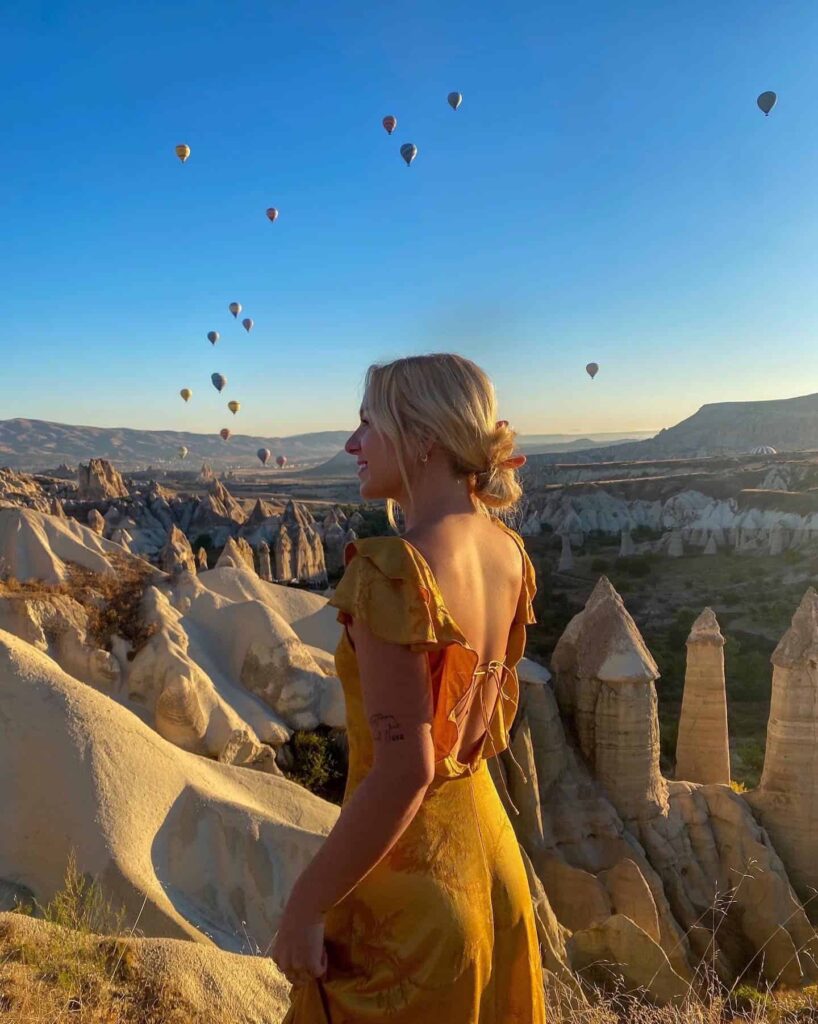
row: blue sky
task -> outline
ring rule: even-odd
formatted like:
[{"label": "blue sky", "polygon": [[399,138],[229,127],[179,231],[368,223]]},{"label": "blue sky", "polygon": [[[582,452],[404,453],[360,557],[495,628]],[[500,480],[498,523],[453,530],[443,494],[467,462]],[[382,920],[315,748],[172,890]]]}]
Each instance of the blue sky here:
[{"label": "blue sky", "polygon": [[[784,397],[818,390],[818,4],[725,0],[715,4],[666,2],[368,3],[147,2],[139,5],[13,0],[4,6],[0,186],[0,266],[3,299],[0,347],[4,377],[0,417],[23,416],[77,423],[280,435],[355,426],[362,375],[370,362],[417,352],[455,350],[479,361],[497,382],[501,414],[525,433],[644,429],[669,425],[710,401]],[[249,337],[226,310],[237,299],[257,324]],[[768,119],[755,106],[757,94],[777,90],[780,101]],[[219,397],[208,381],[213,370],[228,376],[229,388]],[[420,149],[411,169],[398,156],[405,140]],[[392,138],[379,125],[387,112],[399,118]],[[456,114],[445,103],[451,89],[465,96]],[[173,154],[180,141],[193,149],[185,166]],[[593,384],[582,368],[591,359],[602,366]],[[229,397],[244,404],[235,421],[224,408]],[[213,349],[204,336],[213,328],[223,337]],[[184,385],[195,391],[188,406],[177,395]],[[264,215],[271,204],[281,211],[274,225]]]}]

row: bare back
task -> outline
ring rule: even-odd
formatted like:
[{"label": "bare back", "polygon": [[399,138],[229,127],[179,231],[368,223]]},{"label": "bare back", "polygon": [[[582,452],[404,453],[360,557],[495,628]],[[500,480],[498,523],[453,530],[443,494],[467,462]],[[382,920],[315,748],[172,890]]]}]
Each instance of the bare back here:
[{"label": "bare back", "polygon": [[[449,517],[432,527],[405,533],[404,538],[423,555],[433,573],[447,609],[472,649],[477,652],[479,667],[503,660],[523,583],[522,559],[514,540],[485,517],[470,515]],[[467,762],[482,741],[486,731],[485,713],[491,714],[505,673],[497,671],[480,676],[471,695],[473,699],[463,711],[460,746],[453,752],[458,761]]]}]

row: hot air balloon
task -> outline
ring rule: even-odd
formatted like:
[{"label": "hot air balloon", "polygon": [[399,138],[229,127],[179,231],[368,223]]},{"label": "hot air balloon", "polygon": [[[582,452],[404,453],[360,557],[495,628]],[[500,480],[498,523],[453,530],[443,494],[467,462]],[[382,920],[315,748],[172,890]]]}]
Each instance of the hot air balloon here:
[{"label": "hot air balloon", "polygon": [[208,340],[214,345],[217,343],[220,337],[219,333],[216,331],[210,331],[207,335]]},{"label": "hot air balloon", "polygon": [[227,441],[231,435],[231,431],[227,428],[222,428],[220,431],[220,435],[223,440]]},{"label": "hot air balloon", "polygon": [[599,370],[599,366],[596,362],[592,362],[586,365],[586,371],[592,380],[595,377]]},{"label": "hot air balloon", "polygon": [[175,151],[177,156],[183,164],[187,160],[191,153],[190,147],[185,144],[180,144],[175,147]]},{"label": "hot air balloon", "polygon": [[264,448],[260,448],[257,452],[257,456],[263,465],[266,465],[269,460],[271,456],[271,450]]},{"label": "hot air balloon", "polygon": [[408,167],[415,158],[417,154],[417,147],[411,143],[405,143],[400,148],[400,153]]},{"label": "hot air balloon", "polygon": [[228,404],[229,410],[235,415],[239,411],[240,407],[240,403],[235,400],[231,400]]},{"label": "hot air balloon", "polygon": [[188,402],[192,395],[192,391],[188,388],[182,388],[179,393],[185,402]]},{"label": "hot air balloon", "polygon": [[449,92],[447,99],[448,104],[456,111],[462,102],[462,95],[458,92]]},{"label": "hot air balloon", "polygon": [[188,448],[184,446],[180,446],[178,449],[178,454],[180,459],[185,459],[188,454]]},{"label": "hot air balloon", "polygon": [[221,373],[213,373],[211,376],[211,380],[217,391],[221,392],[227,384],[227,380]]},{"label": "hot air balloon", "polygon": [[397,125],[397,118],[391,115],[383,117],[382,124],[389,135],[393,133]]},{"label": "hot air balloon", "polygon": [[241,304],[237,302],[231,302],[228,307],[235,319],[242,310]]},{"label": "hot air balloon", "polygon": [[279,468],[283,468],[287,461],[287,457],[283,455],[279,455],[276,459],[276,463]]},{"label": "hot air balloon", "polygon": [[249,333],[253,327],[254,323],[252,319],[248,317],[242,320],[242,324],[246,331]]},{"label": "hot air balloon", "polygon": [[267,218],[273,223],[278,217],[278,212],[277,208],[269,207],[266,212]]},{"label": "hot air balloon", "polygon": [[757,105],[767,117],[777,102],[777,96],[775,92],[771,91],[765,91],[757,97]]}]

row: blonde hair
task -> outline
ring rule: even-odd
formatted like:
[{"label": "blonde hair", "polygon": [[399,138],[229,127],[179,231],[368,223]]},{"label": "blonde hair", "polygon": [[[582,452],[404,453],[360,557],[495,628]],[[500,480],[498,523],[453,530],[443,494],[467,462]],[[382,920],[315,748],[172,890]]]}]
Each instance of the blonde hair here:
[{"label": "blonde hair", "polygon": [[[472,481],[470,488],[480,513],[486,515],[516,506],[523,494],[515,468],[501,465],[513,454],[516,431],[505,422],[497,423],[495,389],[487,374],[471,360],[455,354],[437,353],[402,358],[387,364],[373,364],[367,370],[364,387],[364,405],[372,426],[394,444],[398,467],[407,493],[412,494],[406,465],[416,460],[431,443],[436,443],[446,452],[455,475],[469,475]],[[393,511],[399,504],[390,498],[386,502],[388,523],[398,532]]]}]

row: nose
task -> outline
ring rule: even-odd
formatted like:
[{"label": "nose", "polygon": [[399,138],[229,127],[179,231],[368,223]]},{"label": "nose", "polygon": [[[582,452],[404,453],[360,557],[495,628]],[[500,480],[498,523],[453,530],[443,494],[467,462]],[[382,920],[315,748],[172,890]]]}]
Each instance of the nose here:
[{"label": "nose", "polygon": [[357,441],[357,429],[347,441],[344,447],[346,452],[351,455],[356,454],[360,447]]}]

